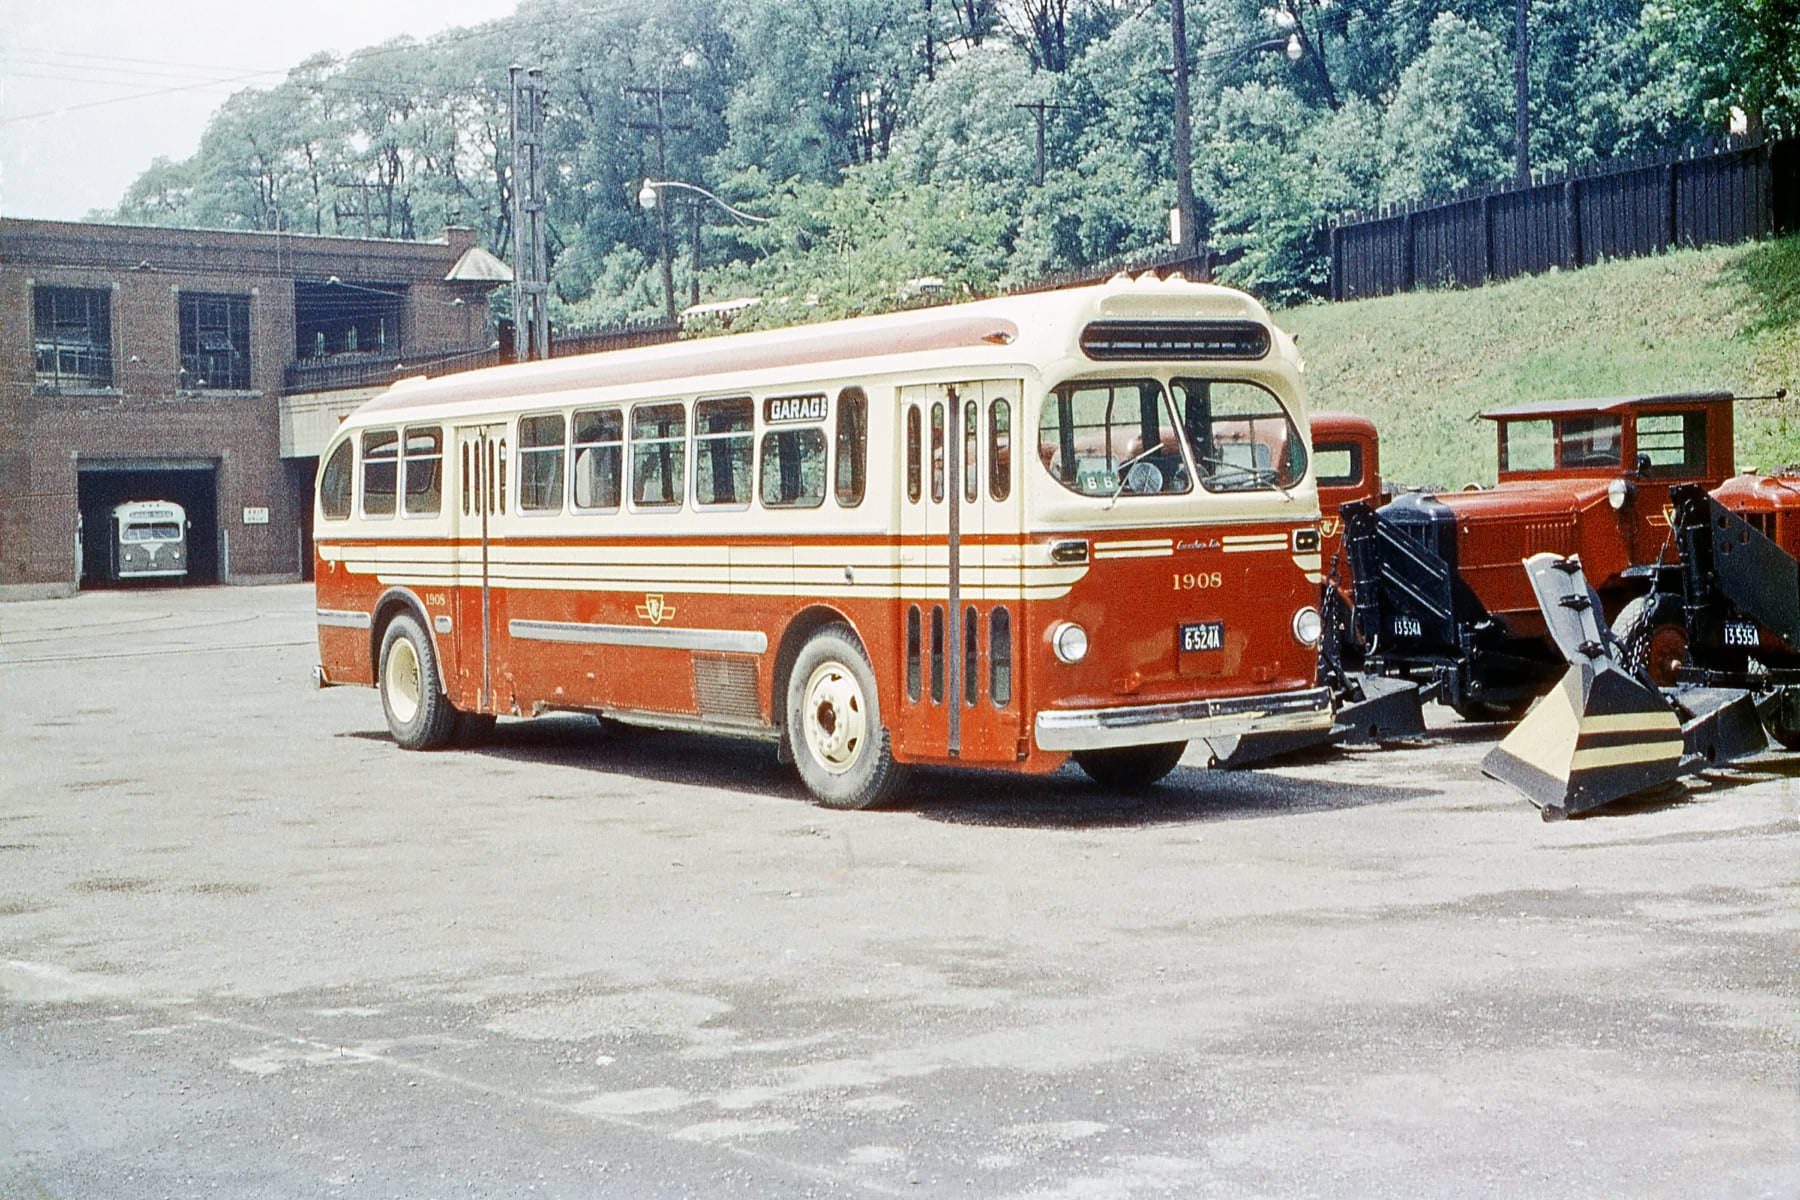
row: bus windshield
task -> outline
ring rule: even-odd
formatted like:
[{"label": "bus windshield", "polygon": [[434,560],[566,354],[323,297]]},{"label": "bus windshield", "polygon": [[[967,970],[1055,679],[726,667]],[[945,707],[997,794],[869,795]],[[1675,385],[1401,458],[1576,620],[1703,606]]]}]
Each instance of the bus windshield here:
[{"label": "bus windshield", "polygon": [[1172,381],[1172,390],[1182,412],[1182,427],[1199,470],[1202,487],[1214,492],[1291,488],[1300,482],[1307,464],[1305,443],[1286,410],[1270,390],[1248,381],[1178,378]]},{"label": "bus windshield", "polygon": [[172,521],[160,521],[152,523],[126,526],[121,533],[121,542],[176,541],[181,540],[180,523]]},{"label": "bus windshield", "polygon": [[1162,382],[1154,379],[1077,380],[1059,385],[1045,403],[1040,422],[1039,460],[1064,487],[1083,495],[1109,497],[1187,493],[1192,487],[1189,467],[1180,448],[1173,413]]}]

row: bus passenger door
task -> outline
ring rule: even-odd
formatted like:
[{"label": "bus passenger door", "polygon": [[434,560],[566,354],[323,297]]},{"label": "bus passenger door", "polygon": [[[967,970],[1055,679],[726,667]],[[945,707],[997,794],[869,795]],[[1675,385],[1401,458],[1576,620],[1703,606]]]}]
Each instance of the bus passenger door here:
[{"label": "bus passenger door", "polygon": [[[1017,548],[1004,545],[1007,530],[1017,542],[1019,492],[1010,441],[1021,389],[1015,380],[901,388],[898,450],[901,512],[900,713],[895,727],[910,754],[981,762],[1012,761],[1017,757],[1019,710],[1011,663],[1017,660],[1010,623],[1017,618],[1021,568]],[[996,403],[1007,431],[997,455],[991,424]],[[992,468],[1004,458],[1005,486],[992,480]],[[1004,705],[994,702],[995,661]],[[990,523],[1003,542],[990,546]],[[993,640],[996,619],[1002,632],[1001,642]]]},{"label": "bus passenger door", "polygon": [[494,673],[496,647],[495,624],[499,617],[490,575],[495,520],[505,509],[505,425],[460,426],[456,430],[456,468],[458,475],[455,516],[456,578],[455,658],[457,678],[446,681],[456,706],[479,712],[498,712]]}]

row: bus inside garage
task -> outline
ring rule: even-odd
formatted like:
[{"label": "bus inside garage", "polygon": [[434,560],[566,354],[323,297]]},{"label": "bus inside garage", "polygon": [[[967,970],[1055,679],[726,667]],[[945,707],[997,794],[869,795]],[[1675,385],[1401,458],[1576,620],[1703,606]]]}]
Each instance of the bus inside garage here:
[{"label": "bus inside garage", "polygon": [[184,578],[158,581],[162,586],[218,583],[220,576],[216,465],[209,460],[135,460],[127,462],[80,462],[77,480],[81,546],[78,587],[84,589],[126,586],[143,587],[152,581],[120,581],[112,575],[112,512],[117,505],[129,501],[159,501],[176,503],[186,511],[188,571]]}]

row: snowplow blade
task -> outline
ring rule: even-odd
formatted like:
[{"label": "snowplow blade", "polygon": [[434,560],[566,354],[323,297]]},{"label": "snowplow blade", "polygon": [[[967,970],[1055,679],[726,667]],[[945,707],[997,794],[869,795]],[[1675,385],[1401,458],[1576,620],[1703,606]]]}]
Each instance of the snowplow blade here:
[{"label": "snowplow blade", "polygon": [[1426,732],[1423,713],[1424,693],[1419,684],[1411,681],[1378,676],[1359,676],[1351,693],[1360,693],[1360,698],[1344,700],[1335,714],[1332,735],[1332,741],[1353,744],[1368,744],[1422,737]]},{"label": "snowplow blade", "polygon": [[1339,700],[1330,730],[1283,733],[1251,734],[1236,737],[1208,739],[1212,767],[1220,769],[1243,768],[1301,750],[1339,744],[1372,744],[1424,736],[1423,693],[1415,682],[1378,676],[1351,675],[1349,686]]},{"label": "snowplow blade", "polygon": [[1683,767],[1688,770],[1701,770],[1710,765],[1720,764],[1768,749],[1768,740],[1752,694],[1742,689],[1683,686],[1672,695],[1681,719],[1684,744]]},{"label": "snowplow blade", "polygon": [[1604,658],[1593,664],[1573,664],[1564,677],[1483,760],[1482,771],[1518,789],[1539,808],[1547,821],[1585,812],[1631,793],[1674,781],[1682,773],[1685,746],[1681,722],[1663,698]]}]

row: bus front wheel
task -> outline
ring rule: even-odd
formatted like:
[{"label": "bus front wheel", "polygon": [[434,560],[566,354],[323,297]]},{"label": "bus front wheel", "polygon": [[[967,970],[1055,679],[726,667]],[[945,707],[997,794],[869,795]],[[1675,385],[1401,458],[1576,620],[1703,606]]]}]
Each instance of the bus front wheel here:
[{"label": "bus front wheel", "polygon": [[396,742],[404,748],[414,750],[436,749],[446,744],[454,731],[456,714],[440,686],[434,644],[414,617],[403,613],[392,620],[383,634],[380,657],[379,689],[388,725]]},{"label": "bus front wheel", "polygon": [[801,650],[789,675],[786,703],[786,732],[789,748],[803,782],[822,806],[841,809],[867,808],[889,798],[900,783],[905,770],[892,757],[889,733],[882,722],[878,688],[864,651],[848,628],[832,624],[814,634]]},{"label": "bus front wheel", "polygon": [[1097,784],[1120,791],[1138,791],[1155,784],[1174,770],[1186,749],[1186,741],[1119,748],[1079,751],[1073,755],[1076,764]]}]

